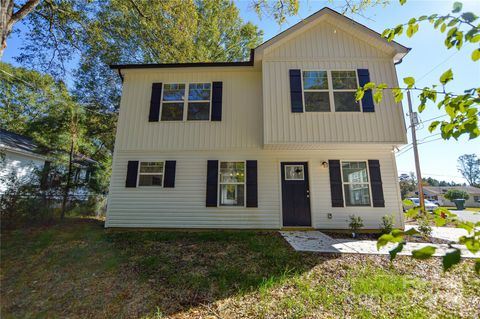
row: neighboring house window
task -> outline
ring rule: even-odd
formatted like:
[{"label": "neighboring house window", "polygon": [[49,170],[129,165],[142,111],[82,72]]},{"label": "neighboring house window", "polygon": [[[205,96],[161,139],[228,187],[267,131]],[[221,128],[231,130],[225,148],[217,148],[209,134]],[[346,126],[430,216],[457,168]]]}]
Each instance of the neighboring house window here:
[{"label": "neighboring house window", "polygon": [[342,178],[344,191],[344,195],[346,206],[370,206],[370,188],[368,176],[367,163],[366,161],[349,161],[347,162],[342,162]]},{"label": "neighboring house window", "polygon": [[319,70],[317,71],[303,71],[302,82],[303,80],[303,94],[304,98],[305,112],[327,112],[334,110],[337,112],[360,112],[360,102],[355,100],[355,95],[358,85],[357,74],[355,70],[347,71],[333,71]]},{"label": "neighboring house window", "polygon": [[138,186],[162,186],[163,182],[164,168],[164,162],[140,162],[139,168],[138,181]]},{"label": "neighboring house window", "polygon": [[[182,83],[178,83],[174,84],[164,84],[163,90],[161,118],[162,121],[174,121],[197,120],[209,120],[210,116],[211,96],[211,83],[192,83],[188,84]],[[187,112],[183,112],[186,108]]]},{"label": "neighboring house window", "polygon": [[480,196],[473,196],[474,202],[480,202]]},{"label": "neighboring house window", "polygon": [[245,162],[220,162],[219,185],[219,196],[220,200],[219,202],[220,206],[244,206],[245,196]]},{"label": "neighboring house window", "polygon": [[327,71],[303,71],[303,78],[304,102],[306,112],[330,112],[330,104],[329,91],[328,78]]}]

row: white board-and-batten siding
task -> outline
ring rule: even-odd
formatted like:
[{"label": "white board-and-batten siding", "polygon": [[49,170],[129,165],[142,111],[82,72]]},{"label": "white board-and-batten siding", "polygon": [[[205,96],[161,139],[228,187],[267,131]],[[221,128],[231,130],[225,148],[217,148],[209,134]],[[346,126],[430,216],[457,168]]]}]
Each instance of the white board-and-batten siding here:
[{"label": "white board-and-batten siding", "polygon": [[264,143],[270,147],[293,144],[338,143],[379,143],[402,144],[406,142],[402,105],[395,102],[390,91],[386,91],[382,101],[375,105],[375,112],[370,113],[356,112],[316,112],[292,113],[290,108],[289,69],[314,70],[347,70],[368,69],[370,74],[370,81],[377,83],[385,83],[391,87],[397,87],[398,83],[392,55],[385,52],[364,41],[360,40],[343,29],[328,22],[321,22],[311,29],[273,49],[265,51],[262,63],[262,76],[264,91],[263,100],[264,122]]},{"label": "white board-and-batten siding", "polygon": [[[242,151],[217,151],[213,152],[201,151],[177,152],[116,152],[110,189],[106,227],[149,227],[172,228],[237,228],[278,229],[282,227],[282,219],[280,169],[280,161],[307,161],[309,166],[309,177],[311,200],[312,226],[321,229],[337,229],[348,228],[348,217],[352,214],[362,217],[366,228],[378,229],[381,217],[387,214],[396,215],[397,225],[401,225],[401,207],[394,158],[392,153],[387,149],[380,150],[362,151],[361,155],[355,150],[293,151],[251,149]],[[329,159],[352,160],[378,159],[380,162],[385,202],[385,207],[331,207],[329,172],[328,168],[322,168],[321,163]],[[258,208],[234,207],[206,207],[207,160],[231,161],[246,160],[258,160]],[[151,161],[176,160],[175,188],[147,187],[126,188],[125,183],[128,160]],[[328,219],[328,213],[332,213],[332,219]]]}]

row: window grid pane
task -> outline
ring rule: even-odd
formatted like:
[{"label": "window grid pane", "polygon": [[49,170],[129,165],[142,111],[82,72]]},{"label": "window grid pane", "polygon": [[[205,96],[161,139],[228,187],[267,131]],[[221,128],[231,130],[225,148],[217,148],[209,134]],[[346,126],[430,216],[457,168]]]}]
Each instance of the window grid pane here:
[{"label": "window grid pane", "polygon": [[183,113],[184,103],[164,103],[166,102],[162,103],[162,109],[161,120],[164,121],[179,121],[183,120]]},{"label": "window grid pane", "polygon": [[328,84],[327,71],[304,71],[303,74],[303,88],[306,90],[315,90],[324,89],[324,90],[328,89]]},{"label": "window grid pane", "polygon": [[209,120],[210,114],[210,103],[208,102],[190,102],[188,105],[188,109],[187,120]]},{"label": "window grid pane", "polygon": [[330,100],[329,93],[327,92],[304,92],[305,107],[305,111],[308,112],[329,112],[330,110]]},{"label": "window grid pane", "polygon": [[334,90],[337,89],[347,89],[356,90],[357,88],[357,83],[356,72],[354,71],[333,71],[331,72],[332,80],[332,85]]},{"label": "window grid pane", "polygon": [[185,84],[166,84],[164,85],[163,96],[163,101],[183,101],[185,97]]},{"label": "window grid pane", "polygon": [[220,162],[219,196],[220,200],[219,202],[220,206],[244,206],[245,196],[245,162]]},{"label": "window grid pane", "polygon": [[335,110],[338,112],[359,112],[360,110],[360,105],[358,101],[356,101],[355,95],[355,91],[351,91],[353,92],[334,92],[334,98]]},{"label": "window grid pane", "polygon": [[367,163],[363,161],[352,161],[348,162],[342,162],[342,178],[344,190],[345,198],[345,202],[346,206],[370,206],[370,187],[367,167]]},{"label": "window grid pane", "polygon": [[194,84],[189,84],[189,101],[210,101],[211,88],[211,84],[209,83],[192,83]]}]

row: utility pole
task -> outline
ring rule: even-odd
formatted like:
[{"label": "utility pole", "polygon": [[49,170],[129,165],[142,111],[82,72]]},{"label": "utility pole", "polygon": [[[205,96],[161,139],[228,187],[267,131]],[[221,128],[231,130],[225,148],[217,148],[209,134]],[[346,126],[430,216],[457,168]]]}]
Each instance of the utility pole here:
[{"label": "utility pole", "polygon": [[417,179],[418,190],[420,205],[422,212],[425,212],[425,205],[423,188],[422,181],[418,150],[417,144],[416,131],[416,126],[418,123],[418,119],[417,112],[413,112],[411,99],[411,95],[409,90],[407,90],[407,94],[409,111],[410,123],[412,135],[412,141],[416,171]]}]

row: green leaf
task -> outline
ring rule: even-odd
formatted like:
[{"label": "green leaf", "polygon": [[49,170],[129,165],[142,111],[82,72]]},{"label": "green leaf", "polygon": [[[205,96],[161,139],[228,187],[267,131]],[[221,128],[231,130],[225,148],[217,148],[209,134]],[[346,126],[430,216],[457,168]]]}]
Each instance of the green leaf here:
[{"label": "green leaf", "polygon": [[412,236],[420,233],[419,232],[416,228],[411,228],[403,233],[405,234],[403,235],[407,235]]},{"label": "green leaf", "polygon": [[477,274],[480,274],[480,259],[476,259],[475,261],[475,265],[474,268]]},{"label": "green leaf", "polygon": [[414,202],[412,200],[406,199],[402,201],[403,205],[408,206],[413,206],[414,204]]},{"label": "green leaf", "polygon": [[396,258],[397,254],[403,250],[404,244],[405,243],[401,242],[396,247],[389,251],[390,259],[390,261],[392,261]]},{"label": "green leaf", "polygon": [[480,49],[476,49],[472,52],[472,56],[471,57],[473,61],[476,61],[480,59]]},{"label": "green leaf", "polygon": [[392,91],[392,94],[393,92],[395,102],[398,103],[402,101],[403,99],[403,93],[402,89],[396,88],[395,87]]},{"label": "green leaf", "polygon": [[364,95],[364,90],[360,89],[359,88],[356,92],[355,98],[357,101],[362,99]]},{"label": "green leaf", "polygon": [[429,125],[428,129],[430,133],[434,131],[440,123],[439,121],[435,121],[433,122]]},{"label": "green leaf", "polygon": [[442,262],[444,271],[446,271],[452,267],[454,265],[460,263],[461,258],[461,254],[460,249],[455,249],[455,250],[446,254],[443,258]]},{"label": "green leaf", "polygon": [[450,81],[453,80],[453,73],[451,69],[449,69],[441,75],[440,79],[440,83],[442,83],[444,85]]},{"label": "green leaf", "polygon": [[406,77],[403,79],[404,83],[409,87],[407,88],[411,88],[413,87],[415,83],[415,79],[412,77]]},{"label": "green leaf", "polygon": [[446,26],[447,27],[445,23],[444,22],[441,26],[440,30],[442,33],[446,30]]},{"label": "green leaf", "polygon": [[369,82],[367,83],[363,86],[364,91],[365,90],[367,90],[375,88],[375,83],[371,82]]},{"label": "green leaf", "polygon": [[383,90],[389,87],[388,86],[388,85],[384,83],[382,83],[378,85],[377,88],[379,90]]},{"label": "green leaf", "polygon": [[416,18],[411,18],[408,22],[408,24],[413,24],[417,21]]},{"label": "green leaf", "polygon": [[380,248],[386,245],[394,239],[394,237],[390,234],[384,234],[378,238],[377,241],[377,250],[380,250]]},{"label": "green leaf", "polygon": [[429,18],[425,15],[423,15],[419,17],[418,20],[421,21],[427,20]]},{"label": "green leaf", "polygon": [[374,101],[376,104],[380,103],[383,97],[383,95],[382,91],[378,91],[374,93],[373,97]]},{"label": "green leaf", "polygon": [[461,16],[461,18],[468,22],[470,22],[470,23],[474,21],[479,17],[474,14],[475,13],[469,12],[464,12]]},{"label": "green leaf", "polygon": [[480,41],[480,34],[473,36],[470,40],[470,42],[475,43]]},{"label": "green leaf", "polygon": [[435,224],[437,227],[441,227],[445,225],[446,223],[446,219],[439,216],[435,217],[434,220]]},{"label": "green leaf", "polygon": [[461,2],[456,2],[453,4],[453,8],[452,12],[455,13],[460,12],[462,10],[462,6],[463,6]]},{"label": "green leaf", "polygon": [[436,247],[430,246],[426,246],[422,248],[417,250],[413,250],[412,253],[412,257],[416,259],[420,259],[422,260],[430,258],[435,252],[436,251]]},{"label": "green leaf", "polygon": [[400,4],[403,5],[408,1],[406,0],[399,0]]}]

